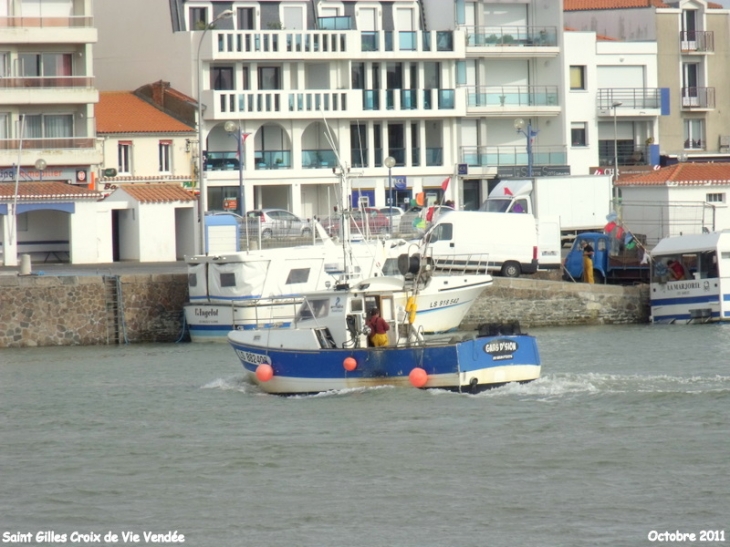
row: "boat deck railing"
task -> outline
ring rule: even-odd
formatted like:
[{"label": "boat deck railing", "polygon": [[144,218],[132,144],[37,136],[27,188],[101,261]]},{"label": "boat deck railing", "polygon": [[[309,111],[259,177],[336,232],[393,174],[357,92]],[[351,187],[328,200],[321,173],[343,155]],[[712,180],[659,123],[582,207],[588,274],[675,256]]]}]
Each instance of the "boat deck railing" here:
[{"label": "boat deck railing", "polygon": [[434,271],[439,273],[448,275],[477,274],[488,274],[489,257],[488,253],[457,254],[433,256],[429,248],[426,253],[426,257],[433,266]]}]

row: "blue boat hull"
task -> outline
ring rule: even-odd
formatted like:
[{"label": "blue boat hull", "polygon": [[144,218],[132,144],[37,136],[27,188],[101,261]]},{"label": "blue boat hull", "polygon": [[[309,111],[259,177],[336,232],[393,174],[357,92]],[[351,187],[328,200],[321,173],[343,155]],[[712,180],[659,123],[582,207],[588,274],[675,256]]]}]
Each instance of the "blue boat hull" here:
[{"label": "blue boat hull", "polygon": [[[423,388],[434,388],[465,392],[476,392],[514,382],[527,382],[539,378],[541,365],[536,340],[530,335],[489,336],[474,338],[453,343],[429,344],[423,346],[343,349],[339,348],[310,350],[270,348],[243,342],[235,332],[229,334],[229,342],[254,382],[266,392],[280,394],[299,394],[382,386],[411,386],[409,375],[414,368],[421,368],[429,377]],[[261,364],[269,364],[273,370],[273,377],[267,381],[260,381],[255,372]],[[344,368],[346,358],[354,358],[357,367],[350,372]]]}]

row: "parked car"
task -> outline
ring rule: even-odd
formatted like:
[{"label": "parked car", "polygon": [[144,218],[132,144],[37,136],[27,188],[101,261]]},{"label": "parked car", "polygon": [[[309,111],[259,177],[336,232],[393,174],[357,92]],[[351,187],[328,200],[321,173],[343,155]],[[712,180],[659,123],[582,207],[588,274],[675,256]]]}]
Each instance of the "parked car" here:
[{"label": "parked car", "polygon": [[[390,221],[388,217],[375,208],[366,208],[363,210],[359,209],[350,211],[350,229],[353,236],[358,235],[375,235],[387,233],[390,227]],[[334,215],[329,217],[324,218],[320,222],[330,236],[336,236],[340,235],[341,215]]]},{"label": "parked car", "polygon": [[[258,219],[258,226],[254,226],[260,231],[262,239],[268,239],[274,237],[310,237],[312,233],[312,227],[309,221],[301,218],[288,211],[281,209],[265,208],[247,212],[247,218],[252,219]],[[249,230],[252,226],[249,222]]]},{"label": "parked car", "polygon": [[398,233],[400,222],[400,220],[404,213],[403,209],[399,207],[393,207],[388,206],[384,207],[379,207],[378,211],[390,219],[392,219],[392,230],[393,234]]}]

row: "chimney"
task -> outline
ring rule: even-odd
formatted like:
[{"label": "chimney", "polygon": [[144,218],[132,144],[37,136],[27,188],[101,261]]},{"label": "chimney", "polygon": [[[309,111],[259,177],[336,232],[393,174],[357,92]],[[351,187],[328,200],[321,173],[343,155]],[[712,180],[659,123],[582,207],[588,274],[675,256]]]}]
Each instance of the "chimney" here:
[{"label": "chimney", "polygon": [[152,84],[152,99],[154,103],[162,107],[164,106],[164,98],[166,89],[170,88],[170,83],[161,80]]}]

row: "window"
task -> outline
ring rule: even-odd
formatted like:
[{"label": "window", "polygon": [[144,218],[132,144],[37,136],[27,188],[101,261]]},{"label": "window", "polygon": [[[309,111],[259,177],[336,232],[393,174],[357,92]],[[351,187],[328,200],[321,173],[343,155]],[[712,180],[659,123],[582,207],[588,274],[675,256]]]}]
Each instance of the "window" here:
[{"label": "window", "polygon": [[211,81],[210,85],[212,90],[234,90],[234,71],[233,67],[217,67],[215,66],[211,68]]},{"label": "window", "polygon": [[118,173],[131,174],[131,152],[132,142],[122,142],[120,141],[118,145]]},{"label": "window", "polygon": [[571,122],[571,138],[572,146],[577,147],[582,147],[587,146],[587,122]]},{"label": "window", "polygon": [[711,203],[725,203],[725,193],[708,193],[706,196],[706,202]]},{"label": "window", "polygon": [[278,67],[261,67],[258,69],[259,75],[259,90],[276,90],[281,89],[280,84],[280,72]]},{"label": "window", "polygon": [[238,8],[237,13],[237,29],[242,30],[255,30],[254,12],[254,8]]},{"label": "window", "polygon": [[236,287],[236,278],[235,273],[220,273],[220,287]]},{"label": "window", "polygon": [[570,66],[570,90],[586,90],[585,73],[585,66]]},{"label": "window", "polygon": [[25,115],[23,134],[24,138],[68,138],[73,137],[73,116],[60,114],[53,115],[49,114],[43,115]]},{"label": "window", "polygon": [[208,26],[207,8],[195,7],[189,9],[189,30],[204,30]]},{"label": "window", "polygon": [[159,146],[159,171],[165,173],[171,172],[171,151],[172,141],[166,140],[168,141],[160,141]]},{"label": "window", "polygon": [[10,76],[9,65],[9,52],[0,52],[0,77],[6,77]]},{"label": "window", "polygon": [[684,146],[685,149],[704,149],[704,120],[700,119],[684,119],[684,135],[685,139]]},{"label": "window", "polygon": [[193,288],[197,287],[197,274],[193,273],[189,274],[188,275],[188,281],[189,287]]},{"label": "window", "polygon": [[310,268],[298,268],[290,270],[286,282],[287,285],[291,284],[300,283],[307,283],[310,271]]}]

